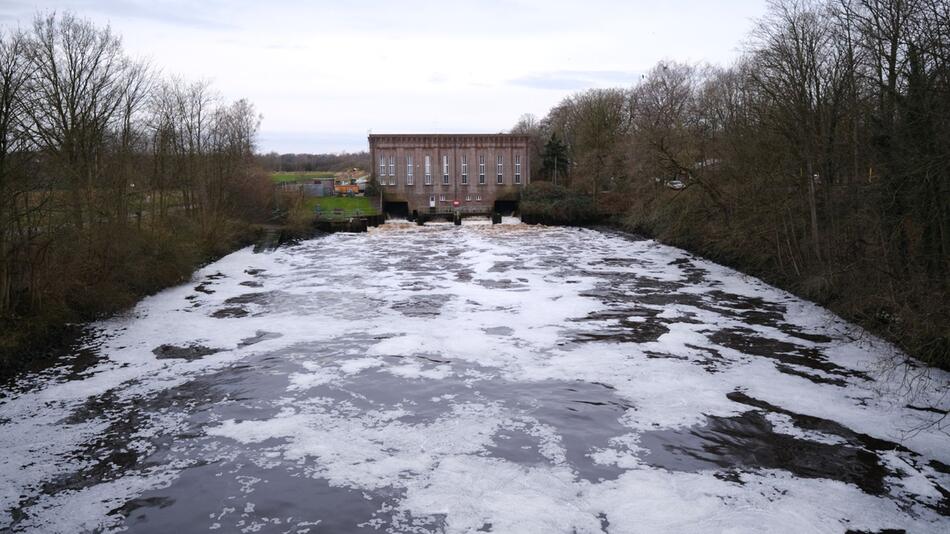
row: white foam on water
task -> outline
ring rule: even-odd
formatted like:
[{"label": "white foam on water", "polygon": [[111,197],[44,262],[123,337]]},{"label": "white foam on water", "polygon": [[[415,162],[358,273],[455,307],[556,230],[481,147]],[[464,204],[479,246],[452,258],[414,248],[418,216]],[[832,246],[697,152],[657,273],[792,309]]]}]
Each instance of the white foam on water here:
[{"label": "white foam on water", "polygon": [[[916,532],[946,532],[949,521],[933,512],[948,477],[927,464],[932,460],[950,463],[950,443],[939,427],[922,425],[938,414],[907,408],[908,404],[948,409],[948,373],[931,371],[927,390],[912,392],[901,386],[900,374],[877,373],[875,363],[894,355],[896,349],[823,309],[740,273],[657,243],[588,230],[526,226],[505,217],[503,224],[417,225],[391,221],[362,235],[336,234],[264,254],[243,249],[199,270],[192,282],[148,297],[123,316],[99,323],[101,362],[69,381],[66,369],[36,378],[26,391],[10,391],[0,404],[0,510],[23,507],[29,518],[16,525],[24,531],[62,532],[120,527],[122,516],[108,513],[138,495],[171,485],[188,462],[169,463],[91,483],[78,490],[42,491],[45,482],[82,472],[97,460],[80,454],[124,414],[96,412],[99,403],[129,406],[205,376],[266,357],[281,357],[283,365],[272,371],[277,390],[256,401],[277,415],[241,420],[212,413],[204,427],[207,454],[217,459],[248,455],[263,469],[280,467],[339,487],[390,496],[372,524],[393,531],[412,531],[426,524],[444,525],[446,532],[471,532],[490,524],[494,532],[600,532],[605,524],[611,532],[832,532],[902,528]],[[868,495],[852,484],[821,478],[800,478],[781,470],[751,469],[730,482],[710,471],[680,472],[648,467],[640,436],[658,430],[681,430],[755,409],[726,397],[736,391],[791,413],[826,419],[868,436],[899,442],[908,449],[878,453],[890,472],[887,496]],[[579,476],[557,427],[541,422],[531,408],[481,393],[501,381],[512,389],[550,383],[602,385],[629,407],[616,415],[623,432],[583,452],[595,464],[619,469],[615,479],[590,481]],[[774,360],[720,345],[709,338],[720,330],[742,327],[760,337],[818,351],[827,362],[871,377],[795,368],[819,378],[841,380],[842,386],[780,371]],[[640,303],[658,317],[633,316],[629,328],[646,328],[661,319],[665,330],[650,341],[578,341],[578,332],[608,333],[618,320],[588,321],[589,315],[611,309],[600,293],[635,299],[657,285],[705,303]],[[387,405],[367,398],[362,406],[327,394],[350,390],[378,375],[400,384],[405,390],[388,392],[396,399],[420,389],[431,405],[403,402]],[[831,341],[800,339],[773,325],[751,324],[717,292],[783,305],[782,324]],[[141,417],[129,446],[145,455],[154,449],[153,439],[180,430],[189,412],[181,408]],[[519,430],[534,440],[541,458],[534,464],[522,464],[491,455],[502,430]],[[799,427],[792,416],[770,411],[764,415],[775,433],[833,446],[843,444],[840,436]],[[157,358],[152,350],[164,344],[180,347],[199,345],[220,351],[193,361]],[[671,262],[686,262],[702,272],[703,282],[691,283],[688,271]],[[248,315],[219,318],[213,313],[228,308],[242,308]],[[209,520],[207,527],[232,528],[223,517]],[[272,334],[246,345],[257,331]],[[0,529],[14,521],[0,514]],[[193,290],[202,281],[210,295]]]},{"label": "white foam on water", "polygon": [[365,370],[385,365],[385,362],[379,358],[358,358],[345,361],[339,365],[340,371],[346,374],[358,374]]},{"label": "white foam on water", "polygon": [[274,418],[264,421],[226,421],[208,431],[211,435],[227,437],[243,443],[255,443],[274,438],[282,438],[288,442],[283,454],[287,460],[310,458],[319,460],[310,475],[326,479],[336,485],[373,489],[401,485],[413,475],[427,472],[449,454],[478,453],[489,443],[491,437],[503,422],[498,406],[471,404],[453,405],[450,414],[430,424],[414,425],[401,422],[400,418],[408,414],[404,409],[374,411],[358,414],[330,403],[305,404],[298,409],[286,408]]}]

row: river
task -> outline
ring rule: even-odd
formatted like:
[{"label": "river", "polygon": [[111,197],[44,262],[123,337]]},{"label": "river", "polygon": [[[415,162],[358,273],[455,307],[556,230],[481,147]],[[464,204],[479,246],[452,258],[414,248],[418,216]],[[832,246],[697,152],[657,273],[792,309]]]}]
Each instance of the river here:
[{"label": "river", "polygon": [[87,342],[52,368],[26,375],[0,392],[0,532],[128,531],[133,532],[497,532],[501,533],[804,532],[950,532],[950,439],[941,420],[950,406],[949,374],[908,365],[894,348],[818,307],[747,276],[671,247],[607,231],[529,226],[507,221],[501,225],[383,225],[365,234],[334,234],[261,253],[243,249],[197,271],[192,282],[146,298],[126,314],[92,325]]}]

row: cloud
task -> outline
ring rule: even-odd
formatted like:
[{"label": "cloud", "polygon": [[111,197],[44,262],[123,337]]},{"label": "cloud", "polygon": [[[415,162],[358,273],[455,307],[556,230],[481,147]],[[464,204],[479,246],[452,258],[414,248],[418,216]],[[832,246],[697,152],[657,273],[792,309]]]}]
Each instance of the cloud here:
[{"label": "cloud", "polygon": [[[15,26],[15,22],[26,26],[30,21],[35,8],[31,5],[24,1],[16,0],[6,0],[0,3],[0,23],[11,23],[10,26]],[[3,28],[5,31],[7,28]]]},{"label": "cloud", "polygon": [[260,142],[263,150],[306,152],[366,149],[366,128],[391,132],[493,132],[509,127],[525,112],[542,117],[566,95],[589,88],[629,87],[662,57],[691,61],[729,62],[736,56],[735,43],[765,6],[762,0],[656,2],[652,0],[588,0],[583,10],[564,0],[439,0],[405,0],[400,2],[315,0],[0,0],[0,24],[3,30],[19,25],[28,28],[36,11],[71,11],[122,36],[129,56],[146,58],[157,68],[189,80],[208,79],[225,100],[248,97],[264,115]]},{"label": "cloud", "polygon": [[508,84],[536,89],[561,90],[579,90],[593,87],[631,85],[641,78],[643,73],[636,71],[602,70],[560,70],[535,73],[509,80]]},{"label": "cloud", "polygon": [[92,13],[99,13],[111,18],[139,19],[179,27],[187,27],[208,30],[234,29],[235,25],[225,22],[220,14],[212,13],[207,10],[210,3],[200,2],[195,3],[177,1],[165,2],[134,0],[80,0],[53,2],[42,1],[29,4],[12,0],[0,10],[0,19],[20,19],[22,23],[28,21],[35,12],[58,11],[71,11],[83,16]]},{"label": "cloud", "polygon": [[139,2],[131,2],[123,0],[99,0],[90,3],[96,6],[98,10],[109,14],[154,21],[174,26],[219,30],[236,28],[233,24],[225,22],[219,14],[207,13],[201,13],[201,3],[184,2],[180,4],[172,3],[159,4],[153,1]]},{"label": "cloud", "polygon": [[271,43],[273,44],[267,44],[262,46],[262,48],[269,50],[285,51],[296,50],[304,50],[308,47],[298,44]]},{"label": "cloud", "polygon": [[294,152],[299,153],[315,153],[344,151],[355,152],[368,149],[367,132],[306,132],[272,131],[262,130],[258,139],[258,150],[263,153],[274,151],[282,153]]}]

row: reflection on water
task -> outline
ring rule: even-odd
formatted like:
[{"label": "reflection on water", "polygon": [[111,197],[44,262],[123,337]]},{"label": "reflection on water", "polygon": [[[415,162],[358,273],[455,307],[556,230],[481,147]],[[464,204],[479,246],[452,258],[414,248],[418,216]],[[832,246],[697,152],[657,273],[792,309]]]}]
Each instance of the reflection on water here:
[{"label": "reflection on water", "polygon": [[[932,427],[898,442],[909,417],[937,416],[947,402],[937,397],[914,400],[937,411],[912,410],[861,362],[885,353],[886,346],[854,343],[847,324],[789,295],[678,250],[608,232],[523,226],[392,225],[360,235],[330,235],[266,253],[238,252],[200,271],[192,283],[147,299],[128,316],[96,325],[98,335],[75,357],[90,362],[79,370],[69,362],[28,377],[0,397],[0,446],[3,450],[0,530],[48,532],[125,528],[133,532],[216,530],[227,532],[450,532],[813,531],[837,524],[843,530],[945,531],[948,525],[948,440]],[[935,385],[946,387],[946,375],[935,374]]]}]

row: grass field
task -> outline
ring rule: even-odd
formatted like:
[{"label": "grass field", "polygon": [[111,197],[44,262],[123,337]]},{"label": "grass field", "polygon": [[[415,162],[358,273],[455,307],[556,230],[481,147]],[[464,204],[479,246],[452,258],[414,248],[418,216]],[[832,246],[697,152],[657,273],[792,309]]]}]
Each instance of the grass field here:
[{"label": "grass field", "polygon": [[313,172],[277,172],[271,173],[271,177],[272,181],[279,183],[295,182],[301,180],[317,178],[332,178],[337,174],[329,171],[315,171]]},{"label": "grass field", "polygon": [[351,216],[358,209],[362,215],[374,215],[378,214],[378,209],[371,198],[363,197],[313,197],[306,200],[305,206],[308,211],[314,211],[319,206],[323,216],[333,217],[333,210],[338,208],[343,210],[345,216]]}]

